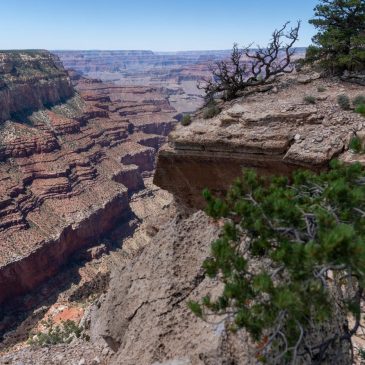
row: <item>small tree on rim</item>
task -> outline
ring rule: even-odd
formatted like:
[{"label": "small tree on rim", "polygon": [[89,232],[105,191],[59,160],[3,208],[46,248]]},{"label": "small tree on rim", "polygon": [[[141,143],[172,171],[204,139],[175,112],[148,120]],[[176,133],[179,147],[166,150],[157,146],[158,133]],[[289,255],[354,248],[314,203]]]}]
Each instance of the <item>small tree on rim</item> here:
[{"label": "small tree on rim", "polygon": [[295,27],[288,29],[289,22],[285,23],[283,27],[273,32],[271,41],[266,48],[262,48],[258,45],[256,50],[251,50],[249,46],[239,50],[237,43],[235,43],[229,60],[218,61],[211,67],[212,77],[204,80],[198,84],[198,88],[204,90],[208,99],[212,98],[217,94],[222,94],[224,99],[229,100],[235,98],[239,92],[244,90],[248,87],[261,85],[273,80],[279,74],[292,72],[294,68],[292,61],[292,57],[295,52],[294,45],[299,38],[300,20]]},{"label": "small tree on rim", "polygon": [[312,40],[314,44],[307,49],[307,60],[313,62],[317,60],[324,69],[332,74],[340,74],[345,70],[352,71],[365,70],[365,0],[320,0],[320,4],[315,7],[315,17],[308,22],[313,25],[319,30]]}]

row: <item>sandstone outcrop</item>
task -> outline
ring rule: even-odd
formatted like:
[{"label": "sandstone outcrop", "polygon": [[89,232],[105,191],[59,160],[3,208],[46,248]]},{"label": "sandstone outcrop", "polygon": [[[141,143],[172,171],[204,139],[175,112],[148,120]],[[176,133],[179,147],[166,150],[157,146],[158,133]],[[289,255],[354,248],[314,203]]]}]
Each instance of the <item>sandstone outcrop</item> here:
[{"label": "sandstone outcrop", "polygon": [[[319,75],[306,75],[307,82],[303,83],[300,77],[294,75],[283,79],[276,87],[265,93],[255,93],[222,106],[223,110],[220,114],[212,119],[203,119],[201,113],[197,115],[192,124],[185,127],[180,125],[169,136],[169,143],[160,151],[155,179],[157,185],[173,193],[188,205],[202,206],[201,192],[205,187],[218,192],[224,191],[240,173],[241,169],[251,167],[264,174],[280,173],[286,175],[299,168],[308,168],[316,171],[325,168],[333,157],[341,157],[347,149],[351,138],[365,130],[365,119],[351,110],[342,110],[337,103],[337,96],[346,92],[350,98],[362,94],[363,87],[318,78]],[[315,100],[314,104],[309,104],[304,100],[305,95],[312,95]],[[325,92],[320,91],[324,86]]]},{"label": "sandstone outcrop", "polygon": [[[76,92],[58,59],[46,52],[2,52],[0,73],[5,83],[0,91],[7,95],[0,95],[2,118],[0,138],[0,254],[0,305],[32,289],[45,279],[55,274],[61,265],[65,263],[70,255],[83,246],[88,245],[113,227],[116,222],[129,214],[129,199],[130,193],[143,187],[142,175],[149,174],[154,169],[156,151],[173,125],[175,112],[164,97],[158,98],[158,90],[145,88],[127,90],[79,78]],[[124,103],[125,99],[129,100],[128,109]],[[159,99],[155,106],[154,99]]]}]

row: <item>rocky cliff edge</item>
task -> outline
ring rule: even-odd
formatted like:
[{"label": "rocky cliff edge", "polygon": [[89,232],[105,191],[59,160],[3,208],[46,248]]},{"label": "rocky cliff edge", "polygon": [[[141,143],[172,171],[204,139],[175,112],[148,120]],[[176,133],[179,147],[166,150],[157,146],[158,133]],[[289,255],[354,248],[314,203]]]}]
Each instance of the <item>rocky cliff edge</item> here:
[{"label": "rocky cliff edge", "polygon": [[319,170],[326,168],[330,160],[335,157],[353,160],[360,158],[347,152],[350,140],[356,135],[363,139],[365,128],[365,118],[351,110],[342,110],[337,101],[338,95],[345,94],[351,99],[365,92],[363,86],[332,79],[322,79],[319,74],[311,72],[282,77],[276,85],[269,86],[259,92],[254,92],[232,102],[221,105],[223,112],[211,119],[204,119],[200,112],[189,126],[179,125],[169,136],[169,143],[160,151],[155,179],[157,185],[173,193],[188,205],[202,205],[201,192],[205,187],[218,192],[226,189],[233,180],[240,175],[242,168],[252,167],[264,174],[288,174],[295,169],[304,168]]}]

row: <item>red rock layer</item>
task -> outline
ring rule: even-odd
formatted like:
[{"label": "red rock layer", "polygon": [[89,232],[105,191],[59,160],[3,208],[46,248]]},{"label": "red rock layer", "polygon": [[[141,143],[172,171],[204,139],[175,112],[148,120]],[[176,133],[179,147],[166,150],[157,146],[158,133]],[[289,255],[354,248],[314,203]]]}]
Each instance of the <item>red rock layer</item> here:
[{"label": "red rock layer", "polygon": [[[78,86],[81,96],[77,95],[63,103],[48,109],[38,109],[21,122],[15,119],[3,122],[0,139],[0,304],[28,291],[55,273],[71,254],[83,246],[89,244],[113,227],[116,221],[129,213],[129,192],[143,187],[142,175],[154,170],[156,150],[164,140],[164,136],[172,129],[174,111],[155,89],[141,88],[113,88],[109,85],[81,80]],[[154,107],[154,97],[157,101]]]}]

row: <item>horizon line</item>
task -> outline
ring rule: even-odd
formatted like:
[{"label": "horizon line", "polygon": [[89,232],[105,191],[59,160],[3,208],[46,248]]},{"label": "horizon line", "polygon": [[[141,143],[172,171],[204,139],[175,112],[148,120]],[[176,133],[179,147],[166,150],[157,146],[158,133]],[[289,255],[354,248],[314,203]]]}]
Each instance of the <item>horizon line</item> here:
[{"label": "horizon line", "polygon": [[[140,49],[102,49],[97,48],[93,49],[93,48],[86,49],[80,48],[81,49],[76,48],[68,49],[67,48],[61,49],[34,48],[5,48],[0,50],[0,52],[7,51],[37,51],[60,52],[118,52],[122,51],[125,52],[141,52],[164,53],[171,53],[194,52],[222,52],[231,51],[233,48],[219,49],[197,49],[175,50],[162,50]],[[308,46],[298,46],[293,49],[299,49],[308,48]],[[253,47],[249,49],[258,49]]]}]

